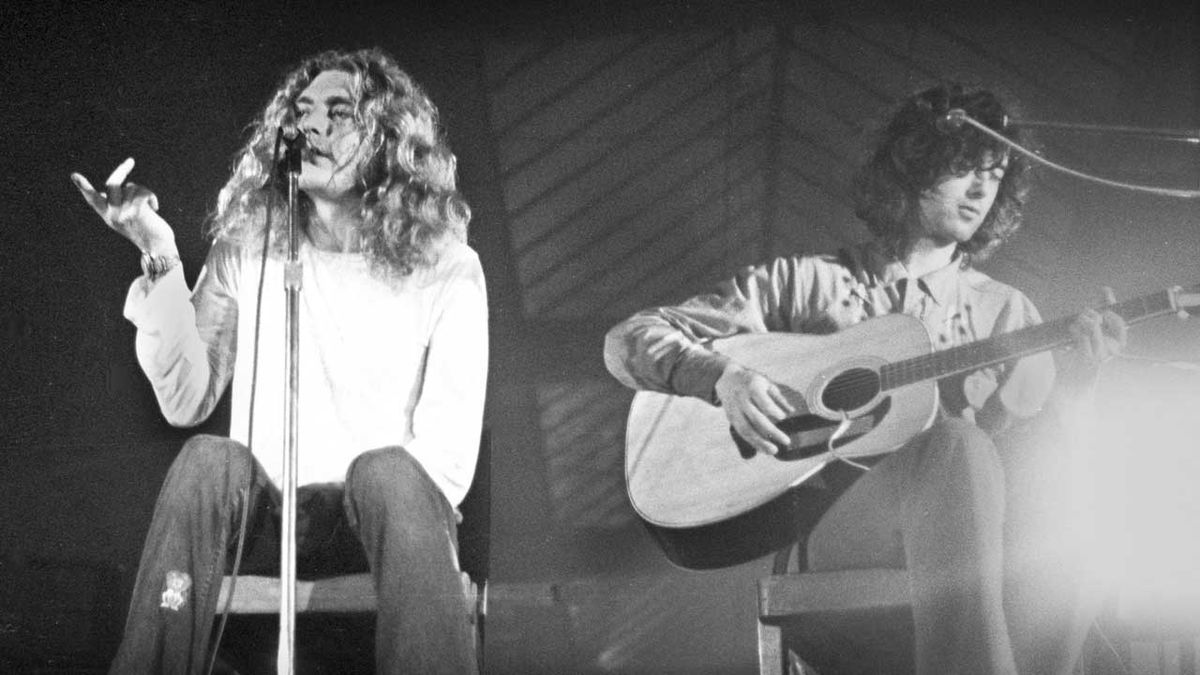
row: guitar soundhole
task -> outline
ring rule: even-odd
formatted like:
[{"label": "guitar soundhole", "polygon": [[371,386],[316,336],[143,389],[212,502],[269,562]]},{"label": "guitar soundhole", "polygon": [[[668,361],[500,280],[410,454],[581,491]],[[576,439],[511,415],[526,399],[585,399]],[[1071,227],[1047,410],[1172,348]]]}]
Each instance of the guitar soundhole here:
[{"label": "guitar soundhole", "polygon": [[839,374],[828,383],[821,394],[821,402],[828,409],[834,411],[851,411],[861,408],[871,401],[880,392],[880,382],[879,373],[873,370],[865,368],[851,368]]}]

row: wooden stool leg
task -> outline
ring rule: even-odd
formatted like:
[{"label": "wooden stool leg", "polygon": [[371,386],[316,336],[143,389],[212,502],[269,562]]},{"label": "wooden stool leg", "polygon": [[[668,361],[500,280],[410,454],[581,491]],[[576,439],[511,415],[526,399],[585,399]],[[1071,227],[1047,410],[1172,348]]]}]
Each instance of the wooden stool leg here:
[{"label": "wooden stool leg", "polygon": [[758,624],[759,649],[758,654],[760,675],[820,675],[817,670],[801,659],[796,653],[784,649],[782,635],[783,631],[780,626],[760,622]]},{"label": "wooden stool leg", "polygon": [[788,661],[788,675],[821,675],[818,671],[793,652],[787,651]]},{"label": "wooden stool leg", "polygon": [[759,671],[760,675],[785,675],[782,642],[782,630],[780,626],[769,624],[758,621],[758,651]]}]

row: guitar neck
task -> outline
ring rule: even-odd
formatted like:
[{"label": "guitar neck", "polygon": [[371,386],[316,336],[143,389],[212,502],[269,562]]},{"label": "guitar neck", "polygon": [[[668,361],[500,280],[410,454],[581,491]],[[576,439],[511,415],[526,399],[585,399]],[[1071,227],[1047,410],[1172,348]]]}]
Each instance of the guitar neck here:
[{"label": "guitar neck", "polygon": [[[882,390],[888,390],[930,379],[939,379],[1001,363],[1065,345],[1073,341],[1070,328],[1076,317],[1068,316],[1001,335],[952,348],[888,364],[882,367],[880,373]],[[1101,308],[1118,314],[1130,325],[1177,311],[1172,291],[1165,290]]]}]

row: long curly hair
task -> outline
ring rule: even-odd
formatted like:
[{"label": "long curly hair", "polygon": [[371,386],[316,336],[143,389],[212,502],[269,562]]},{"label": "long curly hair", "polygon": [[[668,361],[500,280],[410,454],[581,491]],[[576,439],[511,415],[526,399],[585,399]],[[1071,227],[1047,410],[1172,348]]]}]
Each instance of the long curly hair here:
[{"label": "long curly hair", "polygon": [[[456,188],[456,159],[440,131],[436,107],[425,93],[385,52],[378,49],[351,51],[327,51],[309,58],[287,74],[260,116],[250,125],[249,138],[238,154],[230,177],[221,191],[207,230],[215,240],[253,246],[262,244],[269,209],[274,223],[283,223],[286,198],[285,168],[273,161],[280,128],[295,122],[296,99],[315,77],[324,71],[340,71],[351,75],[354,99],[354,121],[361,131],[366,151],[357,153],[357,191],[360,195],[360,242],[375,269],[402,276],[435,261],[437,247],[450,238],[465,241],[471,210]],[[284,227],[272,227],[271,250],[282,250],[285,244]],[[306,224],[312,204],[303,194],[299,203],[300,222]]]},{"label": "long curly hair", "polygon": [[984,260],[1019,229],[1031,179],[1032,164],[1022,153],[1010,152],[1008,146],[966,123],[956,128],[944,122],[947,112],[957,109],[1018,144],[1030,147],[1034,140],[1009,120],[1016,114],[1014,105],[988,90],[956,83],[946,83],[923,90],[903,101],[880,130],[872,154],[854,178],[855,212],[892,255],[904,256],[917,220],[919,196],[945,175],[990,168],[1008,159],[994,204],[973,237],[957,246],[964,266]]}]

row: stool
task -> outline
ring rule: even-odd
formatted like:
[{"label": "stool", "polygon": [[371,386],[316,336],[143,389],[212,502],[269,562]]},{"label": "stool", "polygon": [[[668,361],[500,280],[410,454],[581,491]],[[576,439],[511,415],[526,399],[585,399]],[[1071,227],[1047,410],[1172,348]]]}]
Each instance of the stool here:
[{"label": "stool", "polygon": [[[374,612],[378,608],[373,580],[368,572],[313,580],[297,580],[296,585],[296,612],[322,612],[337,613]],[[278,577],[252,576],[238,576],[236,584],[236,593],[228,612],[235,614],[270,614],[279,612],[281,594],[281,583]],[[482,590],[464,571],[461,575],[467,603],[467,610],[474,623],[486,613],[486,580]],[[227,576],[222,581],[217,609],[223,610],[228,599],[233,580]]]},{"label": "stool", "polygon": [[[377,599],[373,580],[369,572],[311,580],[296,581],[295,610],[298,614],[308,612],[343,613],[374,612],[377,608]],[[230,614],[270,614],[279,612],[282,586],[279,577],[251,576],[239,576],[236,581],[235,594],[229,606]],[[482,668],[484,620],[487,610],[486,579],[476,584],[466,571],[461,573],[468,617],[474,629],[475,646],[479,662]],[[227,575],[222,581],[218,603],[218,611],[224,611],[234,580]]]},{"label": "stool", "polygon": [[788,658],[789,651],[785,642],[784,625],[796,625],[820,615],[869,611],[902,610],[911,606],[910,577],[906,569],[877,568],[820,572],[787,573],[787,563],[791,550],[800,546],[791,546],[776,555],[774,574],[758,582],[758,658],[760,675],[815,675],[817,670],[803,661],[803,656]]},{"label": "stool", "polygon": [[[788,673],[782,623],[802,621],[804,617],[825,613],[902,609],[910,606],[909,574],[903,569],[871,569],[774,575],[759,581],[758,657],[760,675],[781,675]],[[816,673],[810,666],[802,665],[807,673]]]}]

